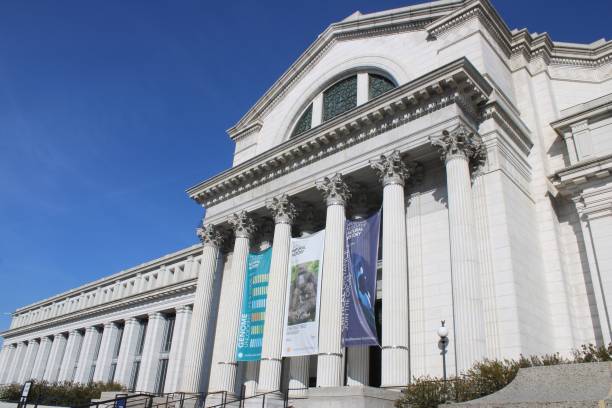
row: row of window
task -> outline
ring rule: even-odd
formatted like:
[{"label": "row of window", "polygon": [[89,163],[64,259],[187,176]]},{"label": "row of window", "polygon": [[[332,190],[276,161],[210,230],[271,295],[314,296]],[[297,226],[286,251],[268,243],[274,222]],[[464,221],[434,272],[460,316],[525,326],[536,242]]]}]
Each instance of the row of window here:
[{"label": "row of window", "polygon": [[[329,120],[347,111],[356,107],[358,103],[358,75],[352,75],[337,82],[324,91],[322,97],[322,112],[320,120],[313,121],[313,105],[312,101],[302,113],[295,125],[291,136],[293,137],[303,133],[309,130],[313,127],[313,123],[321,123]],[[379,74],[368,73],[368,100],[373,99],[394,88],[395,84],[387,78]]]}]

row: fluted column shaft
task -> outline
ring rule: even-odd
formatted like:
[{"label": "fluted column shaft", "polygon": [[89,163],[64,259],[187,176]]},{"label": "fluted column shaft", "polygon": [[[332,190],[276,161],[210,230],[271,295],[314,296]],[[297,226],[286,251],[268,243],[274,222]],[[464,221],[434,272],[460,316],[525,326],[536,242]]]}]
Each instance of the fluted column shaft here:
[{"label": "fluted column shaft", "polygon": [[129,385],[130,377],[139,334],[140,324],[136,318],[130,318],[125,321],[124,327],[123,338],[120,347],[115,374],[115,382],[127,386]]},{"label": "fluted column shaft", "polygon": [[446,161],[451,257],[451,262],[454,308],[454,328],[457,364],[457,370],[461,372],[471,367],[473,363],[486,355],[486,348],[484,332],[484,316],[476,255],[476,245],[474,231],[474,220],[470,174],[467,156],[459,154],[446,157]]},{"label": "fluted column shaft", "polygon": [[350,197],[350,193],[340,174],[336,174],[317,183],[317,188],[322,191],[327,204],[326,219],[326,227],[324,247],[324,258],[322,271],[319,343],[319,351],[317,369],[317,387],[331,387],[342,386],[344,374],[343,365],[343,349],[341,340],[343,265],[345,216],[345,203]]},{"label": "fluted column shaft", "polygon": [[269,203],[268,208],[274,213],[275,224],[271,263],[268,284],[261,362],[259,372],[259,390],[264,392],[280,390],[282,363],[282,346],[285,310],[285,298],[290,255],[291,235],[291,224],[295,216],[295,210],[287,196],[283,195]]},{"label": "fluted column shaft", "polygon": [[43,378],[46,366],[47,365],[52,345],[52,340],[48,337],[43,337],[40,343],[39,348],[34,364],[32,371],[31,378],[35,380],[40,380]]},{"label": "fluted column shaft", "polygon": [[148,320],[147,331],[143,348],[140,371],[137,386],[137,390],[147,392],[154,392],[156,378],[159,362],[159,357],[165,324],[165,318],[161,313],[157,312],[148,315]]},{"label": "fluted column shaft", "polygon": [[16,347],[14,354],[14,356],[12,360],[10,369],[7,374],[6,383],[11,383],[18,382],[18,377],[20,373],[23,362],[23,359],[26,351],[27,345],[23,342],[19,342]]},{"label": "fluted column shaft", "polygon": [[97,344],[97,337],[99,334],[95,327],[91,326],[86,331],[84,336],[80,354],[78,358],[77,369],[74,378],[74,382],[83,384],[88,382],[90,372],[95,352],[95,348]]},{"label": "fluted column shaft", "polygon": [[289,379],[288,388],[289,396],[295,398],[304,397],[307,393],[307,389],[309,386],[309,368],[310,356],[297,356],[295,357],[291,357],[289,363]]},{"label": "fluted column shaft", "polygon": [[15,357],[16,349],[15,343],[14,344],[6,345],[4,347],[5,352],[2,366],[0,366],[0,384],[5,384],[10,383],[10,379],[7,380],[9,373]]},{"label": "fluted column shaft", "polygon": [[404,185],[397,183],[389,183],[384,186],[383,195],[383,228],[382,268],[383,272],[382,287],[382,360],[381,387],[395,387],[408,385],[409,379],[409,325],[408,302],[408,277]]},{"label": "fluted column shaft", "polygon": [[99,352],[95,370],[93,377],[93,382],[106,382],[109,380],[111,360],[112,360],[112,355],[115,343],[118,339],[117,337],[118,333],[118,328],[116,324],[112,322],[107,322],[104,326],[101,339]]},{"label": "fluted column shaft", "polygon": [[198,230],[198,234],[203,241],[203,250],[199,275],[196,290],[187,343],[190,356],[184,360],[185,365],[182,380],[181,389],[185,392],[200,392],[205,381],[203,377],[205,373],[204,361],[207,347],[212,347],[212,336],[207,331],[211,317],[215,273],[219,256],[219,248],[222,242],[221,234],[212,224]]},{"label": "fluted column shaft", "polygon": [[57,381],[61,365],[64,355],[66,349],[67,339],[63,334],[59,333],[54,335],[48,362],[42,379],[49,382],[53,382]]},{"label": "fluted column shaft", "polygon": [[176,309],[175,324],[172,341],[172,346],[169,355],[168,369],[166,383],[164,392],[176,392],[179,388],[179,381],[185,365],[185,361],[191,359],[191,353],[186,359],[186,349],[188,342],[189,333],[192,316],[192,305],[188,305]]},{"label": "fluted column shaft", "polygon": [[236,236],[231,269],[231,285],[234,289],[235,298],[224,300],[231,303],[224,309],[228,313],[221,318],[227,319],[227,323],[224,327],[227,331],[217,334],[228,340],[223,345],[220,355],[220,361],[218,385],[221,391],[234,392],[237,368],[236,353],[236,347],[241,307],[244,288],[244,282],[246,271],[246,263],[249,250],[249,235]]},{"label": "fluted column shaft", "polygon": [[319,339],[319,351],[317,371],[317,387],[334,387],[343,385],[343,378],[341,334],[343,267],[344,235],[345,219],[345,208],[343,204],[335,204],[327,206],[323,270],[322,275],[320,324]]},{"label": "fluted column shaft", "polygon": [[18,383],[22,383],[25,381],[30,379],[33,367],[39,347],[39,342],[31,339],[28,343],[27,348],[24,359],[21,363],[21,369],[17,381]]},{"label": "fluted column shaft", "polygon": [[453,331],[454,337],[455,355],[458,372],[463,372],[471,367],[474,362],[483,358],[486,354],[484,311],[477,258],[474,213],[470,172],[470,159],[475,166],[486,160],[486,151],[479,136],[462,125],[450,131],[443,131],[441,136],[433,137],[431,142],[440,148],[446,169],[451,261],[451,273],[453,293]]},{"label": "fluted column shaft", "polygon": [[369,348],[367,345],[362,347],[347,347],[347,386],[365,386],[369,385]]}]

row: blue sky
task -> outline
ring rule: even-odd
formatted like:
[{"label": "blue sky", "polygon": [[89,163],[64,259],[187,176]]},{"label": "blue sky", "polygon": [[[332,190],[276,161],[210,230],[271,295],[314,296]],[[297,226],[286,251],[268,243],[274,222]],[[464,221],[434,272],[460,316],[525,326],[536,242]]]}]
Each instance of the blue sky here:
[{"label": "blue sky", "polygon": [[[370,12],[416,3],[412,1],[252,1],[218,2],[188,0],[180,1],[59,0],[55,1],[5,1],[0,3],[0,283],[0,331],[9,325],[8,311],[195,243],[194,229],[204,211],[186,196],[184,189],[229,167],[234,146],[225,133],[326,26],[357,11]],[[608,0],[588,1],[589,7],[578,8],[576,1],[529,0],[499,0],[494,3],[510,27],[528,27],[531,31],[548,32],[558,41],[590,42],[611,35],[612,3]]]}]

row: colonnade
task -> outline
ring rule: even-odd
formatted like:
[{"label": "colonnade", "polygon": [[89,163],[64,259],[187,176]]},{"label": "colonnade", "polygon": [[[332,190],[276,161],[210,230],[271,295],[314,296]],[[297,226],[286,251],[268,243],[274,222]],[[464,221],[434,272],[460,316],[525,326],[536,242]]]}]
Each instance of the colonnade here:
[{"label": "colonnade", "polygon": [[[472,204],[470,166],[482,160],[484,152],[480,138],[462,125],[430,140],[439,149],[446,168],[453,296],[455,353],[458,372],[469,368],[473,362],[485,356],[484,320],[477,261],[474,249],[474,218]],[[408,276],[405,193],[407,182],[415,176],[416,163],[406,163],[396,150],[371,162],[370,166],[377,171],[383,186],[382,315],[382,336],[381,387],[397,388],[407,385],[410,379]],[[341,344],[342,278],[346,206],[352,194],[343,175],[336,173],[315,184],[322,193],[326,205],[324,261],[322,273],[319,348],[317,359],[317,387],[335,387],[344,385],[345,363],[347,368],[348,385],[368,385],[368,349],[351,349],[347,354]],[[292,224],[297,218],[292,198],[282,194],[268,203],[267,207],[275,221],[274,237],[262,350],[256,387],[250,387],[248,393],[277,391],[281,386],[282,348],[285,296]],[[212,373],[209,391],[236,392],[237,364],[235,353],[240,308],[250,239],[255,227],[251,214],[241,210],[229,220],[236,238],[233,251],[231,270],[223,278],[223,287],[231,287],[231,297],[222,291],[219,308],[226,323],[217,327]],[[194,313],[202,322],[194,318],[190,338],[196,355],[211,345],[212,336],[206,329],[211,307],[212,277],[216,271],[221,235],[217,226],[208,223],[199,230],[208,262],[204,263],[195,296]],[[292,357],[289,366],[289,388],[308,383],[308,357]],[[205,368],[197,362],[186,368],[182,391],[198,392],[199,377]],[[254,382],[251,366],[249,381]]]},{"label": "colonnade", "polygon": [[[228,220],[235,237],[230,268],[224,272],[218,309],[223,321],[213,330],[215,277],[225,237],[218,225],[206,224],[197,230],[203,245],[202,259],[193,306],[182,306],[169,314],[176,315],[170,350],[162,351],[168,313],[156,312],[115,322],[108,322],[5,345],[0,354],[0,383],[21,382],[30,378],[52,381],[115,381],[142,391],[159,391],[158,370],[166,370],[164,391],[200,392],[205,390],[235,392],[237,387],[236,346],[247,259],[256,224],[250,213],[240,210]],[[485,156],[480,138],[463,126],[431,138],[431,143],[438,148],[446,168],[453,311],[452,336],[457,369],[462,372],[486,354],[483,311],[476,254],[474,250],[474,220],[471,185],[471,167]],[[381,387],[402,388],[410,381],[409,291],[405,193],[416,173],[417,164],[406,162],[396,150],[370,162],[370,167],[377,172],[383,187],[382,288]],[[344,175],[335,173],[316,183],[326,204],[324,259],[322,272],[317,387],[335,387],[344,385],[346,366],[347,385],[369,385],[368,348],[344,348],[341,343],[342,285],[346,207],[352,196]],[[294,200],[285,193],[267,202],[267,209],[275,220],[261,361],[247,364],[248,394],[280,390],[283,364],[282,345],[286,286],[293,224],[299,219]],[[309,378],[309,356],[291,358],[286,366],[289,388],[306,388]],[[209,383],[206,353],[215,347]]]},{"label": "colonnade", "polygon": [[[30,379],[52,382],[70,382],[81,383],[114,381],[137,390],[150,392],[161,391],[169,392],[177,390],[185,361],[185,347],[192,315],[192,305],[185,305],[176,308],[111,322],[106,322],[15,343],[5,344],[0,353],[0,384],[21,383]],[[164,350],[163,342],[167,343]]]}]

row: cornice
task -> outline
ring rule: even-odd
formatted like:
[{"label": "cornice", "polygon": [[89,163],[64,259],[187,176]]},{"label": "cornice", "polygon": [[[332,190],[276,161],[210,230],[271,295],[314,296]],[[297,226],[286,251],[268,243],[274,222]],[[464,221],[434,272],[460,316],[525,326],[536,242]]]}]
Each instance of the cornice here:
[{"label": "cornice", "polygon": [[479,120],[481,104],[486,103],[493,88],[466,58],[461,58],[382,95],[296,137],[188,189],[187,194],[203,206],[212,206],[231,197],[266,183],[270,180],[291,172],[341,150],[452,104],[457,104],[470,116],[475,120]]},{"label": "cornice", "polygon": [[89,318],[97,315],[110,313],[117,310],[147,303],[156,300],[173,296],[179,294],[195,291],[197,280],[196,278],[191,278],[177,283],[158,288],[132,295],[110,302],[90,307],[74,312],[22,326],[10,329],[0,333],[4,338],[17,336],[54,327]]},{"label": "cornice", "polygon": [[565,110],[567,113],[559,119],[549,124],[562,136],[563,130],[567,129],[570,125],[586,120],[606,115],[612,115],[612,94],[608,94],[603,97],[590,101],[579,106],[573,107]]},{"label": "cornice", "polygon": [[178,262],[184,258],[191,256],[199,255],[202,250],[202,244],[197,244],[189,247],[136,266],[91,282],[84,285],[28,305],[16,309],[13,315],[25,313],[29,311],[34,311],[42,307],[50,306],[54,303],[65,300],[67,298],[77,296],[84,292],[88,292],[123,279],[130,277],[139,273],[146,273],[158,269],[162,266]]},{"label": "cornice", "polygon": [[518,56],[524,57],[527,62],[540,58],[548,65],[570,65],[584,67],[598,67],[612,60],[612,41],[599,40],[591,44],[579,44],[554,42],[547,33],[531,34],[525,29],[511,31],[495,9],[488,0],[474,0],[469,2],[463,7],[442,18],[436,20],[426,27],[430,37],[438,37],[456,27],[460,26],[474,18],[478,19],[496,41],[507,58]]},{"label": "cornice", "polygon": [[565,195],[569,194],[573,194],[584,189],[585,186],[590,182],[607,178],[612,174],[612,153],[604,156],[581,162],[565,168],[556,172],[556,173],[549,177],[550,180],[558,191]]}]

